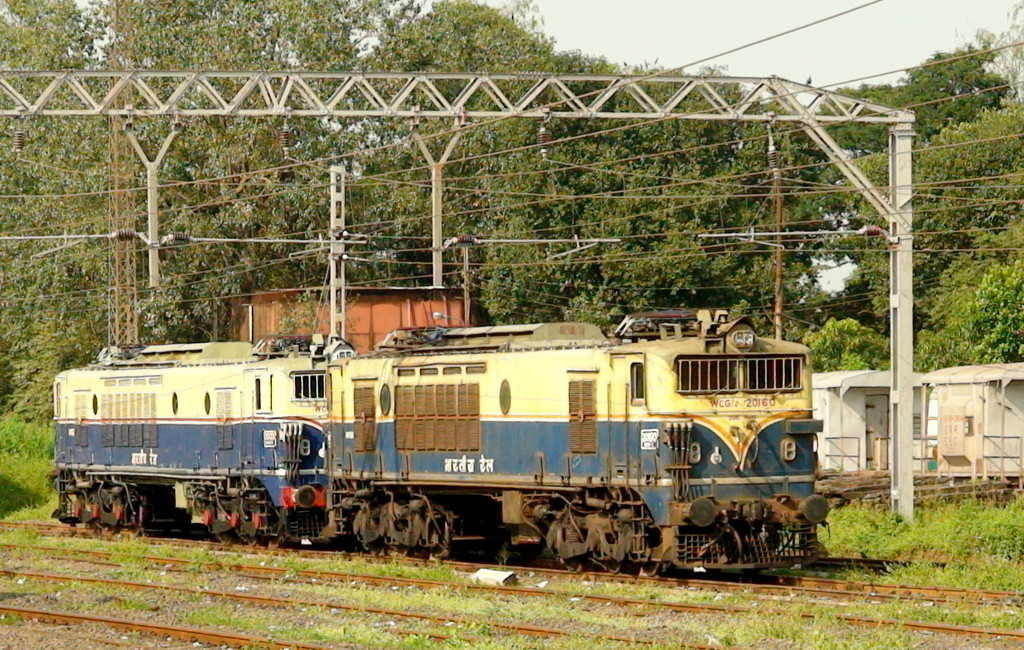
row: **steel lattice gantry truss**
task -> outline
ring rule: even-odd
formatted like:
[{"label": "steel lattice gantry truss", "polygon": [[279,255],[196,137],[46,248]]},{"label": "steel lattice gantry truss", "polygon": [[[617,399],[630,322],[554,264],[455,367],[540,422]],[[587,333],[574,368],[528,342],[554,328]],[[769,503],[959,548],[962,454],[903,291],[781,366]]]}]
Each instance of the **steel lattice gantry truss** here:
[{"label": "steel lattice gantry truss", "polygon": [[[348,118],[369,117],[451,117],[455,118],[540,117],[624,119],[656,119],[669,117],[693,120],[803,121],[807,112],[820,123],[851,122],[901,123],[914,120],[910,113],[778,78],[698,76],[647,76],[522,73],[504,74],[429,73],[107,71],[0,71],[0,115],[9,117],[48,116],[299,116]],[[803,108],[797,112],[778,98],[791,98]]]}]

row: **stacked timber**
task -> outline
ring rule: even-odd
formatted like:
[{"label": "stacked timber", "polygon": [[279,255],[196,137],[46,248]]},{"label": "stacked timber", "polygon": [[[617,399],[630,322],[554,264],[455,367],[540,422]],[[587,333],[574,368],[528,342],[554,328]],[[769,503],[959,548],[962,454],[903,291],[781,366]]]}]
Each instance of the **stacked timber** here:
[{"label": "stacked timber", "polygon": [[[1018,491],[1016,479],[1011,480],[995,478],[974,480],[933,475],[916,475],[914,479],[915,487],[915,503],[920,504],[928,502],[962,500],[980,500],[998,502],[1010,501]],[[840,507],[849,503],[888,503],[890,496],[890,479],[888,471],[863,471],[859,472],[823,472],[816,483],[816,491],[826,497],[833,507]]]}]

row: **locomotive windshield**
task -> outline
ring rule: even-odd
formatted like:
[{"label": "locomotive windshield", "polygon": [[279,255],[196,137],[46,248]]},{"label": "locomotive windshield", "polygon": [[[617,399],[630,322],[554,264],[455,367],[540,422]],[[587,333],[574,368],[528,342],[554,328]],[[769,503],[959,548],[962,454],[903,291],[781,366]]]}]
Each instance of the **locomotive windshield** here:
[{"label": "locomotive windshield", "polygon": [[679,382],[678,392],[685,393],[758,392],[789,392],[802,390],[802,379],[803,357],[798,355],[747,356],[729,355],[689,355],[677,357],[677,370]]}]

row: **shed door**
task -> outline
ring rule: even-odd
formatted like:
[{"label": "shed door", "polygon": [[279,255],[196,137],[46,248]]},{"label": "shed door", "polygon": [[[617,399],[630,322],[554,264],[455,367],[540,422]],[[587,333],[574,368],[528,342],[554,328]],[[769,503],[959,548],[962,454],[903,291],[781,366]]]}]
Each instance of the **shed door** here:
[{"label": "shed door", "polygon": [[888,470],[889,414],[889,396],[884,394],[865,395],[865,424],[867,469],[880,470]]}]

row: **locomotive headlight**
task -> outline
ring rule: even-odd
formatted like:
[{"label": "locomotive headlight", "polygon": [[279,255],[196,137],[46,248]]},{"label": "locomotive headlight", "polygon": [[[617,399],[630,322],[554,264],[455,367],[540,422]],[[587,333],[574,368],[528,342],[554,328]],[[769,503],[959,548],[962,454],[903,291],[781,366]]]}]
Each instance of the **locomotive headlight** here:
[{"label": "locomotive headlight", "polygon": [[756,338],[754,331],[750,329],[741,329],[734,332],[731,337],[733,345],[738,349],[743,350],[750,350],[754,345]]}]

